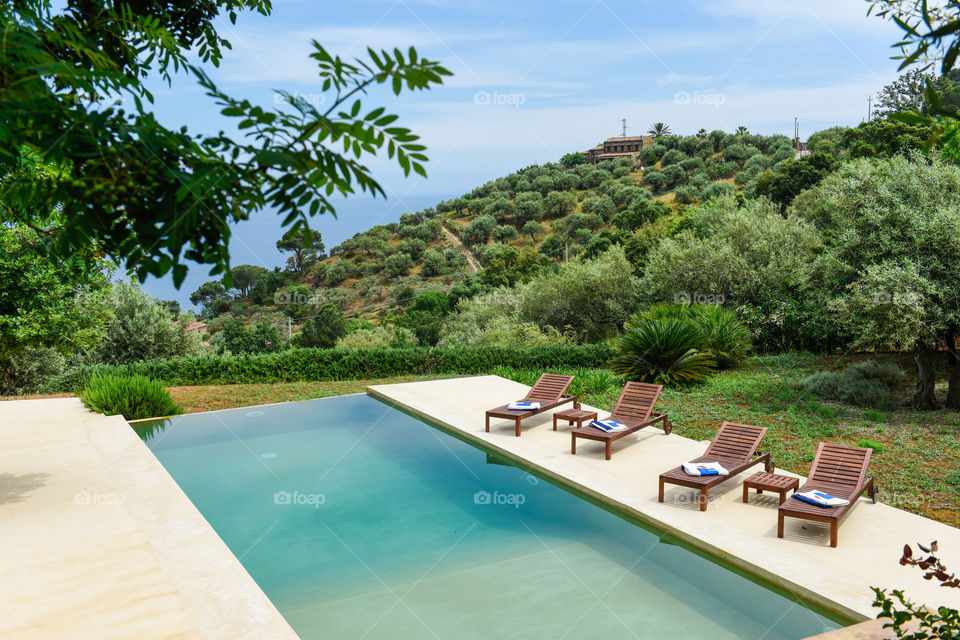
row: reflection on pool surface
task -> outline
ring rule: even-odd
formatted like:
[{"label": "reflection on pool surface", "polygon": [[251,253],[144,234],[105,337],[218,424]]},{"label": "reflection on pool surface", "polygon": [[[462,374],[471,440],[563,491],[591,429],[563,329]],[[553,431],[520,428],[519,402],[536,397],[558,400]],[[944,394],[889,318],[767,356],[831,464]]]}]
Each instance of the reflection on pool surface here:
[{"label": "reflection on pool surface", "polygon": [[834,622],[681,547],[660,542],[659,536],[523,471],[372,398],[360,395],[185,416],[137,425],[151,449],[303,640],[343,638],[623,638],[798,639],[838,627]]}]

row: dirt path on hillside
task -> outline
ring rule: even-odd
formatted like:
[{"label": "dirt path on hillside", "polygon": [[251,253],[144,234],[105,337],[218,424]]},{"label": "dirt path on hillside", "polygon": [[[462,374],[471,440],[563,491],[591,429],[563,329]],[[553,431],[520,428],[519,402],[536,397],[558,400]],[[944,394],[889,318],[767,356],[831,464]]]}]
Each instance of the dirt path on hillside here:
[{"label": "dirt path on hillside", "polygon": [[471,269],[475,273],[479,271],[481,267],[472,252],[462,243],[460,239],[445,226],[443,226],[442,229],[447,238],[460,252],[464,254]]}]

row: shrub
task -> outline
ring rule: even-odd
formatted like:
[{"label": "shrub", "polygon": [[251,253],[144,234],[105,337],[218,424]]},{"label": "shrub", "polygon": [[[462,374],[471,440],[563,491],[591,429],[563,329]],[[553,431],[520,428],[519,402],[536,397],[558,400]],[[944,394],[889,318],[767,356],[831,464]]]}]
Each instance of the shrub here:
[{"label": "shrub", "polygon": [[363,380],[405,375],[486,373],[501,365],[522,368],[546,368],[564,366],[603,367],[612,352],[606,344],[586,345],[560,344],[527,348],[487,346],[483,347],[458,346],[450,349],[419,347],[399,349],[331,349],[299,348],[273,354],[238,356],[206,356],[108,366],[103,365],[74,367],[52,380],[44,387],[48,393],[67,392],[82,389],[94,375],[145,376],[169,385],[192,385],[303,381],[308,380]]},{"label": "shrub", "polygon": [[623,375],[627,380],[681,385],[705,380],[714,370],[717,363],[706,353],[702,333],[691,324],[680,319],[648,320],[639,318],[629,324],[614,344],[614,356],[610,362],[610,367],[614,372]]},{"label": "shrub", "polygon": [[[306,321],[301,328],[301,332],[296,338],[298,346],[309,347],[332,348],[347,329],[347,320],[337,307],[331,303],[325,303],[314,316]],[[402,293],[397,299],[403,299]]]},{"label": "shrub", "polygon": [[232,318],[224,324],[223,329],[215,335],[212,341],[221,355],[227,352],[234,354],[251,354],[275,352],[286,348],[287,344],[275,326],[262,323],[248,329],[240,318]]},{"label": "shrub", "polygon": [[720,197],[734,197],[736,190],[734,186],[727,182],[715,182],[708,185],[703,189],[702,194],[703,200],[707,200]]},{"label": "shrub", "polygon": [[518,233],[516,228],[511,225],[502,225],[493,230],[493,237],[496,242],[505,244],[517,237]]},{"label": "shrub", "polygon": [[403,327],[377,326],[370,328],[358,329],[338,339],[336,343],[336,349],[374,349],[401,348],[417,346],[419,341],[412,331]]},{"label": "shrub", "polygon": [[406,276],[413,265],[413,259],[408,255],[400,253],[396,253],[386,258],[383,262],[383,269],[390,277],[399,277]]},{"label": "shrub", "polygon": [[664,167],[682,162],[688,159],[686,154],[676,148],[665,153],[661,159],[661,166]]},{"label": "shrub", "polygon": [[678,320],[689,323],[701,333],[702,347],[716,362],[718,368],[723,369],[735,367],[744,361],[751,345],[748,328],[739,320],[734,312],[726,309],[718,304],[655,304],[639,317],[648,320]]},{"label": "shrub", "polygon": [[162,417],[183,413],[183,409],[175,403],[167,390],[160,382],[141,375],[126,376],[120,375],[96,375],[88,381],[81,396],[83,403],[92,410],[108,415],[121,415],[128,420]]},{"label": "shrub", "polygon": [[818,372],[801,381],[801,388],[805,391],[823,398],[844,402],[864,407],[883,408],[891,408],[895,402],[895,393],[903,384],[904,374],[895,364],[865,361],[849,366],[840,372],[826,371]]},{"label": "shrub", "polygon": [[55,350],[48,348],[27,348],[11,352],[6,358],[0,359],[0,396],[27,394],[37,392],[47,380],[63,372],[66,362],[66,358]]},{"label": "shrub", "polygon": [[426,277],[430,277],[442,275],[448,268],[447,260],[443,252],[435,249],[429,249],[424,252],[421,271],[421,274]]},{"label": "shrub", "polygon": [[693,305],[692,312],[693,323],[702,331],[707,349],[717,363],[718,368],[722,369],[731,368],[743,362],[751,345],[749,330],[738,318],[734,312],[726,309],[719,305]]},{"label": "shrub", "polygon": [[201,337],[195,332],[187,332],[186,327],[189,321],[188,317],[180,317],[177,325],[172,324],[177,319],[166,308],[159,304],[135,282],[125,282],[117,285],[110,300],[112,316],[104,328],[104,337],[93,353],[95,359],[106,364],[119,364],[137,361],[197,354],[201,348]]},{"label": "shrub", "polygon": [[612,247],[596,259],[573,261],[555,273],[544,272],[521,289],[520,317],[541,326],[551,326],[564,333],[570,332],[585,342],[596,342],[606,338],[617,331],[636,309],[638,289],[631,265],[621,247]]}]

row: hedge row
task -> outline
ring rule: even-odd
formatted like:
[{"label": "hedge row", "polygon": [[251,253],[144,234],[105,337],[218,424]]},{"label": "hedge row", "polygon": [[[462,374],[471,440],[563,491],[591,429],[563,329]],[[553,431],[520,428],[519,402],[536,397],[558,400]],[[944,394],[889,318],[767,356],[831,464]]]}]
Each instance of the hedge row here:
[{"label": "hedge row", "polygon": [[143,375],[171,386],[244,383],[289,382],[309,380],[333,380],[372,379],[404,375],[487,373],[500,366],[529,369],[542,369],[566,366],[594,368],[604,367],[611,354],[607,344],[586,345],[556,345],[527,348],[483,347],[467,347],[456,349],[424,348],[350,350],[303,348],[268,354],[239,356],[208,356],[144,362],[111,366],[103,365],[75,367],[49,381],[45,390],[51,393],[68,392],[82,389],[93,374],[102,374],[126,376]]}]

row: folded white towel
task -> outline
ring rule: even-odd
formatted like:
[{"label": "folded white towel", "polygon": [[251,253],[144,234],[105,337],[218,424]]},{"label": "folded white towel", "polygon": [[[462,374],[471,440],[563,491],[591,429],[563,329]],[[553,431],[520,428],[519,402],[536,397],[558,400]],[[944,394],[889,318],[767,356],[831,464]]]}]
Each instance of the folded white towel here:
[{"label": "folded white towel", "polygon": [[702,462],[698,463],[688,462],[681,465],[684,472],[692,476],[712,476],[716,475],[725,476],[730,472],[717,462]]},{"label": "folded white towel", "polygon": [[826,508],[828,507],[845,506],[849,504],[849,500],[838,498],[824,492],[815,490],[810,491],[794,493],[793,497],[805,502]]},{"label": "folded white towel", "polygon": [[540,402],[535,402],[515,401],[517,402],[512,402],[507,406],[508,410],[521,411],[539,410],[541,406]]},{"label": "folded white towel", "polygon": [[595,420],[590,423],[591,426],[606,432],[617,432],[626,430],[628,427],[625,425],[608,419],[603,421]]}]

